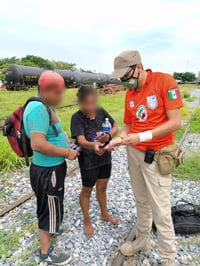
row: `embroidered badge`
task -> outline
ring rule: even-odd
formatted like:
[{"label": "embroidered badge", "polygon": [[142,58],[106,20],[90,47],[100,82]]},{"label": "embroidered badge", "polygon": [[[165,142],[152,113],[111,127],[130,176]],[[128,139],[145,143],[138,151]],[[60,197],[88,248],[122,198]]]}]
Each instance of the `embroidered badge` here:
[{"label": "embroidered badge", "polygon": [[134,106],[134,102],[132,101],[129,102],[130,108],[133,108]]},{"label": "embroidered badge", "polygon": [[148,96],[147,99],[147,104],[148,108],[153,110],[157,108],[158,104],[157,96],[155,95],[150,95],[152,96]]},{"label": "embroidered badge", "polygon": [[136,116],[139,120],[141,122],[146,121],[148,116],[146,108],[144,105],[139,105],[141,106],[138,106],[136,114]]},{"label": "embroidered badge", "polygon": [[169,90],[168,91],[168,96],[169,100],[174,100],[180,98],[180,92],[178,88],[173,88]]}]

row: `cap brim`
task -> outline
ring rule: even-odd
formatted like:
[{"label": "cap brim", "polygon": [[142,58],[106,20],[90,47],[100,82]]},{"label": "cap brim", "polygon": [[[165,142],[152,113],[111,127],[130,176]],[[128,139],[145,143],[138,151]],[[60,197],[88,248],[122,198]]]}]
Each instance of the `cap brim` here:
[{"label": "cap brim", "polygon": [[110,79],[117,79],[121,78],[126,74],[129,69],[129,67],[125,67],[127,68],[118,69],[114,70],[113,74],[111,75]]}]

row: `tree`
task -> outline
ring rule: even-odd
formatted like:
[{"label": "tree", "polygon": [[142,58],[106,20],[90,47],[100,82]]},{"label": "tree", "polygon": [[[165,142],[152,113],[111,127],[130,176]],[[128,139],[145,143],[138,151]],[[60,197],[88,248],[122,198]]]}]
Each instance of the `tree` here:
[{"label": "tree", "polygon": [[44,59],[44,58],[32,55],[28,55],[26,56],[21,58],[20,63],[21,64],[23,65],[23,63],[31,62],[32,64],[32,65],[48,69],[53,69],[53,65],[48,59]]},{"label": "tree", "polygon": [[0,69],[0,80],[5,80],[6,74],[5,75],[5,70],[3,70],[1,71]]},{"label": "tree", "polygon": [[6,57],[7,58],[0,58],[0,69],[4,68],[5,64],[6,66],[6,67],[11,64],[17,64],[15,63],[19,62],[20,59],[14,56],[10,58]]},{"label": "tree", "polygon": [[74,63],[69,63],[61,61],[57,61],[53,60],[51,62],[53,66],[54,69],[65,69],[72,70],[72,71],[76,70],[76,64]]},{"label": "tree", "polygon": [[192,82],[196,80],[196,75],[194,73],[190,72],[175,72],[174,71],[173,76],[176,80],[182,80],[184,82]]},{"label": "tree", "polygon": [[81,72],[92,73],[96,73],[96,71],[94,70],[86,70],[80,67],[78,70]]},{"label": "tree", "polygon": [[13,64],[29,66],[45,68],[46,69],[66,69],[73,70],[71,71],[77,70],[76,65],[75,63],[70,63],[62,61],[58,61],[45,59],[41,57],[33,55],[26,55],[25,57],[19,58],[15,57],[15,56],[8,58],[9,57],[4,58],[0,58],[0,69],[4,69],[8,67],[9,65]]}]

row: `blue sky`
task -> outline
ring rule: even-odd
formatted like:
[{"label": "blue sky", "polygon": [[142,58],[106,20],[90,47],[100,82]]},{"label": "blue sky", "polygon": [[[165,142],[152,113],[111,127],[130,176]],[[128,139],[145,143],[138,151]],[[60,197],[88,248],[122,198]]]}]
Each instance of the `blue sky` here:
[{"label": "blue sky", "polygon": [[72,1],[68,0],[59,0],[55,1],[45,0],[0,0],[0,57],[15,56],[21,57],[27,54],[32,54],[44,57],[50,59],[61,60],[75,63],[80,67],[87,69],[93,69],[99,72],[111,73],[113,69],[113,61],[114,57],[124,50],[137,49],[141,52],[143,63],[145,68],[151,68],[155,71],[160,71],[172,73],[175,71],[191,71],[196,72],[200,71],[200,37],[199,33],[200,27],[200,0],[136,0],[103,0],[99,1],[91,0],[76,0]]}]

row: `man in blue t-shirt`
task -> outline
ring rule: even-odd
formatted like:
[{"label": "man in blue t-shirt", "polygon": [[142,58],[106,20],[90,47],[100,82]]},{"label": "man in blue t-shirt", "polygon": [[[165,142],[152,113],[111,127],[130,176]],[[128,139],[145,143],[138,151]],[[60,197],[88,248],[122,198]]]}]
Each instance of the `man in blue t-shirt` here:
[{"label": "man in blue t-shirt", "polygon": [[63,219],[64,180],[66,175],[66,165],[65,158],[72,160],[76,159],[79,154],[77,151],[70,149],[68,138],[61,128],[61,124],[53,108],[61,103],[65,86],[63,78],[58,73],[51,71],[46,71],[41,74],[38,84],[39,92],[38,98],[39,97],[49,106],[50,114],[49,113],[46,106],[41,102],[37,101],[32,101],[26,106],[23,117],[23,121],[26,134],[30,139],[33,156],[32,163],[30,169],[30,178],[32,188],[37,198],[37,214],[41,247],[40,255],[40,259],[48,263],[56,265],[62,265],[68,263],[72,258],[66,254],[54,254],[50,239],[51,234],[53,234],[59,231],[59,227]]}]

